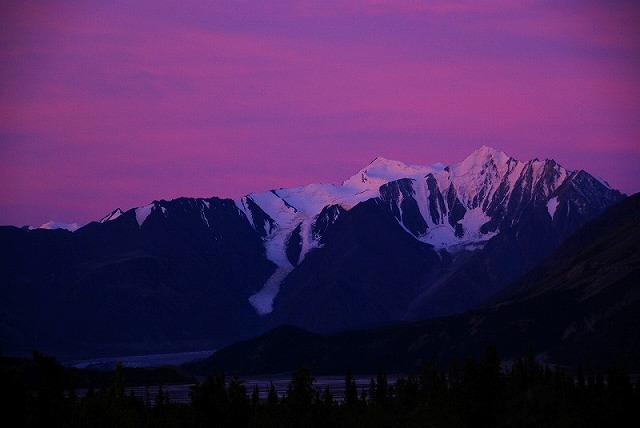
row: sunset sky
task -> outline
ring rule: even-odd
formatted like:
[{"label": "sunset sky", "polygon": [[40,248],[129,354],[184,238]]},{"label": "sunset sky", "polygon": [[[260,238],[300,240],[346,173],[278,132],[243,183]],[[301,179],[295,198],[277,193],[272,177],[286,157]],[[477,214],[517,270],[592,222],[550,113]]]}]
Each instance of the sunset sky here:
[{"label": "sunset sky", "polygon": [[340,184],[378,156],[419,165],[457,163],[485,143],[520,160],[552,158],[568,169],[583,169],[629,195],[640,191],[640,1],[634,1],[257,1],[20,1],[4,0],[0,7],[0,224],[38,226],[50,220],[85,223],[97,220],[118,207],[125,210],[158,200],[182,197],[240,197],[251,192],[320,182]]}]

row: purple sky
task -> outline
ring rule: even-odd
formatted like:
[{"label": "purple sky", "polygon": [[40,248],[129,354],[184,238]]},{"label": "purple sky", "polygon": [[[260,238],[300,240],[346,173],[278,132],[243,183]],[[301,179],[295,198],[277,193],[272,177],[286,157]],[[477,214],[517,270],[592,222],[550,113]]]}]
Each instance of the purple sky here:
[{"label": "purple sky", "polygon": [[100,218],[116,208],[129,209],[160,199],[181,197],[239,197],[251,192],[318,182],[339,184],[379,155],[411,164],[456,163],[485,143],[521,160],[551,158],[570,169],[585,169],[628,195],[640,191],[640,6],[638,1],[323,1],[88,1],[77,2],[4,0],[0,7],[0,224],[37,226],[50,220],[85,223]]}]

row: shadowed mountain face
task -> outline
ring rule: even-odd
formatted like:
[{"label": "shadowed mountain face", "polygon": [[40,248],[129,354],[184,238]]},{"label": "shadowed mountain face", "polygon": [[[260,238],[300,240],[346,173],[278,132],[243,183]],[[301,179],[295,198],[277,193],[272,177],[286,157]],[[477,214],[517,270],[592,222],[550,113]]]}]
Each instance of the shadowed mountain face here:
[{"label": "shadowed mountain face", "polygon": [[323,247],[312,253],[287,277],[275,302],[273,317],[276,324],[296,324],[317,332],[335,331],[402,319],[408,306],[420,287],[423,278],[437,275],[444,263],[432,247],[411,237],[398,224],[376,201],[371,200],[362,203],[342,215],[323,236]]},{"label": "shadowed mountain face", "polygon": [[[469,313],[424,321],[349,331],[327,336],[318,336],[288,327],[273,330],[268,334],[219,350],[206,363],[190,364],[185,367],[196,372],[215,366],[230,373],[248,374],[282,372],[306,365],[315,373],[343,373],[347,370],[364,373],[374,373],[382,366],[388,373],[417,371],[424,362],[436,362],[444,367],[454,359],[463,359],[469,356],[479,357],[488,345],[495,345],[504,359],[521,356],[533,349],[549,362],[594,369],[605,369],[618,366],[634,372],[640,370],[640,339],[637,328],[640,322],[640,198],[638,193],[613,207],[578,231],[536,269],[497,295],[482,308]],[[281,359],[287,364],[274,364]]]},{"label": "shadowed mountain face", "polygon": [[[582,362],[600,365],[613,363],[640,369],[640,337],[637,333],[640,322],[640,220],[640,193],[607,210],[604,214],[580,229],[540,266],[488,302],[487,320],[493,324],[493,340],[497,341],[508,325],[521,324],[521,333],[539,349],[549,349],[549,355],[562,361]],[[491,341],[491,336],[479,337]],[[479,328],[486,321],[480,320]]]},{"label": "shadowed mountain face", "polygon": [[61,355],[93,355],[212,349],[259,334],[279,325],[294,325],[323,335],[353,328],[451,315],[473,309],[539,264],[575,230],[625,197],[583,171],[568,171],[551,160],[521,162],[485,146],[457,165],[412,166],[379,158],[339,186],[319,184],[252,194],[237,200],[183,198],[156,202],[124,212],[118,209],[102,219],[73,231],[0,227],[0,333],[5,352],[40,350]]},{"label": "shadowed mountain face", "polygon": [[[275,270],[273,264],[265,259],[261,241],[248,224],[235,214],[237,210],[232,201],[213,199],[205,201],[183,199],[164,203],[167,213],[153,212],[140,227],[132,210],[114,221],[90,224],[73,233],[61,230],[26,230],[4,227],[0,232],[4,255],[0,258],[2,331],[2,342],[4,349],[40,349],[62,354],[142,353],[161,351],[211,349],[256,332],[259,320],[246,298],[256,288]],[[201,215],[214,227],[206,227]]]}]

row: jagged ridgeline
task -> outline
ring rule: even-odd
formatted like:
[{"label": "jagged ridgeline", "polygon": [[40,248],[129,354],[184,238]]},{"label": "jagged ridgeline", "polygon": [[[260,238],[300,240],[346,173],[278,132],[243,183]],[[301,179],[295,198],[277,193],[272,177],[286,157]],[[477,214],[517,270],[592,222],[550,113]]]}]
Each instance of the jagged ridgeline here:
[{"label": "jagged ridgeline", "polygon": [[117,209],[99,221],[69,230],[45,228],[0,227],[0,329],[3,349],[11,352],[39,350],[58,355],[74,355],[214,349],[288,323],[314,332],[327,333],[390,322],[425,319],[462,312],[475,307],[535,267],[578,228],[624,198],[623,194],[584,171],[569,171],[552,160],[519,161],[490,147],[482,147],[457,165],[413,166],[379,157],[340,185],[318,184],[253,193],[237,200],[219,198],[162,200],[129,211]]}]

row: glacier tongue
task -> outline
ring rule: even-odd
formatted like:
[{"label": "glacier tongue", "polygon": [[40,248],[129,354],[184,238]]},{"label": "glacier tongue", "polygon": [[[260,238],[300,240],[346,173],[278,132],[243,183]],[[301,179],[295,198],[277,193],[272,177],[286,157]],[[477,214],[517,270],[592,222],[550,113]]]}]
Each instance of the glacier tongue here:
[{"label": "glacier tongue", "polygon": [[249,297],[249,301],[259,315],[266,315],[272,312],[273,308],[273,302],[280,289],[280,284],[284,279],[293,269],[293,267],[278,267],[268,280],[266,282],[261,290]]}]

